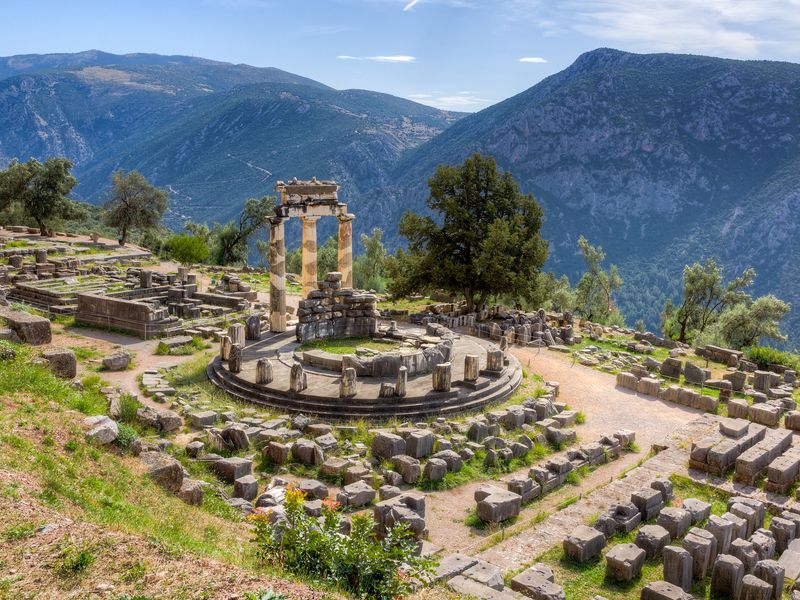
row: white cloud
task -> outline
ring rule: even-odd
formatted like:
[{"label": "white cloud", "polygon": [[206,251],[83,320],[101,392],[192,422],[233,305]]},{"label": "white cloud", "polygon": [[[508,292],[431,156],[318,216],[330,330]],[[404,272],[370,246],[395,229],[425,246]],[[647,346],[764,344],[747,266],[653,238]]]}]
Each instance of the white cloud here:
[{"label": "white cloud", "polygon": [[523,57],[519,58],[519,62],[526,63],[530,63],[543,64],[548,62],[546,58],[540,57]]},{"label": "white cloud", "polygon": [[343,60],[349,60],[370,61],[392,63],[408,63],[415,62],[416,58],[417,57],[405,55],[391,55],[369,56],[362,56],[340,55],[336,58]]},{"label": "white cloud", "polygon": [[540,0],[509,0],[511,9],[508,18],[524,17],[534,22],[547,35],[563,35],[571,31],[636,50],[717,54],[748,58],[762,56],[765,49],[780,45],[784,51],[800,51],[797,33],[800,22],[800,0],[565,0],[556,4]]},{"label": "white cloud", "polygon": [[[425,4],[441,4],[457,8],[468,8],[474,6],[474,0],[424,0]],[[423,0],[403,0],[403,11],[406,12],[410,11],[415,7],[423,3]]]},{"label": "white cloud", "polygon": [[412,0],[406,4],[403,8],[404,13],[405,12],[410,10],[421,1],[419,0]]},{"label": "white cloud", "polygon": [[472,92],[458,92],[454,95],[428,93],[430,94],[409,94],[407,97],[417,102],[443,110],[463,111],[470,112],[482,109],[490,104],[491,100],[479,96]]}]

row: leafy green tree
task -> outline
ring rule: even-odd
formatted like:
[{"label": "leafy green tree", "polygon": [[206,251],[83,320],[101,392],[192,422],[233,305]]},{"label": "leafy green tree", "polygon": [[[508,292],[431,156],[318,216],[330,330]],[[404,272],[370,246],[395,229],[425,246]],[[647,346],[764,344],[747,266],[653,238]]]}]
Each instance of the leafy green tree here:
[{"label": "leafy green tree", "polygon": [[[592,246],[584,236],[579,237],[578,246],[586,265],[586,271],[581,278],[576,288],[576,305],[580,313],[589,320],[601,323],[608,324],[614,310],[613,294],[621,287],[623,281],[618,272],[616,265],[612,264],[607,272],[603,266],[606,256],[601,246]],[[621,317],[618,310],[613,321],[618,322]]]},{"label": "leafy green tree", "polygon": [[209,249],[206,242],[202,237],[186,234],[181,234],[170,237],[167,243],[169,257],[184,266],[190,266],[194,264],[201,263],[208,259],[209,255]]},{"label": "leafy green tree", "polygon": [[116,170],[111,177],[112,187],[109,200],[104,204],[104,220],[106,224],[117,229],[119,233],[119,245],[125,245],[128,241],[129,232],[134,229],[149,230],[158,228],[161,223],[163,215],[168,205],[168,195],[166,191],[158,188],[149,183],[142,174],[136,171],[132,171],[126,174],[124,170]]},{"label": "leafy green tree", "polygon": [[391,281],[390,290],[393,295],[404,296],[414,292],[438,289],[464,295],[468,311],[486,302],[491,296],[506,294],[526,299],[534,294],[540,269],[546,259],[548,247],[540,235],[543,218],[542,210],[532,195],[522,194],[517,183],[508,172],[499,173],[494,159],[475,153],[458,166],[440,165],[429,182],[430,194],[426,205],[437,214],[437,219],[408,212],[401,219],[399,231],[408,241],[408,251],[399,250],[386,265]]},{"label": "leafy green tree", "polygon": [[[338,241],[336,236],[330,236],[325,241],[317,250],[317,271],[319,276],[338,270]],[[291,273],[298,274],[302,273],[302,248],[299,246],[286,254],[286,271]]]},{"label": "leafy green tree", "polygon": [[571,311],[575,309],[576,303],[576,294],[574,289],[570,285],[569,279],[565,274],[558,278],[551,272],[541,274],[540,278],[544,299],[544,307],[556,311]]},{"label": "leafy green tree", "polygon": [[791,308],[789,304],[772,295],[766,295],[753,299],[749,299],[735,304],[721,313],[718,322],[718,329],[721,336],[728,346],[739,349],[752,346],[764,339],[771,339],[781,342],[786,340],[780,329],[779,322]]},{"label": "leafy green tree", "polygon": [[665,306],[662,321],[665,335],[686,343],[704,332],[720,315],[726,309],[744,301],[749,297],[745,291],[753,282],[756,272],[752,269],[747,269],[739,276],[725,283],[721,266],[712,259],[708,259],[705,264],[695,263],[684,267],[683,276],[683,299],[680,305],[676,306],[669,299]]},{"label": "leafy green tree", "polygon": [[336,236],[329,236],[322,245],[318,247],[317,256],[317,271],[320,280],[325,275],[330,272],[338,271],[338,240]]},{"label": "leafy green tree", "polygon": [[67,158],[52,157],[41,163],[34,158],[24,163],[13,160],[7,169],[0,173],[0,208],[6,208],[13,203],[19,203],[25,213],[37,223],[42,237],[49,234],[48,222],[54,219],[66,219],[79,218],[85,213],[78,204],[67,197],[78,181],[70,172],[73,165]]},{"label": "leafy green tree", "polygon": [[360,242],[365,251],[356,256],[353,262],[353,271],[354,287],[364,289],[371,289],[381,292],[385,290],[386,286],[385,272],[387,256],[385,247],[382,241],[383,230],[379,228],[373,228],[371,235],[361,234]]},{"label": "leafy green tree", "polygon": [[215,223],[211,230],[211,235],[214,241],[213,252],[214,263],[221,265],[247,263],[249,241],[254,234],[268,226],[269,218],[274,214],[275,196],[265,196],[260,199],[248,198],[238,220],[223,224]]}]

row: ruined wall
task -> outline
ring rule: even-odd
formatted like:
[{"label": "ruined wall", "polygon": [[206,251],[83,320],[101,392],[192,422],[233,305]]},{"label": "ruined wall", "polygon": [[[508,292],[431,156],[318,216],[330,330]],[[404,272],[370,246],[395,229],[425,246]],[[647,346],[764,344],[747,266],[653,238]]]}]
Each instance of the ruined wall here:
[{"label": "ruined wall", "polygon": [[78,307],[75,315],[76,323],[99,327],[123,330],[144,338],[157,337],[163,329],[175,323],[179,319],[170,316],[167,307],[158,307],[142,302],[121,297],[92,294],[78,294]]},{"label": "ruined wall", "polygon": [[296,338],[301,343],[318,339],[356,337],[370,337],[376,334],[379,314],[376,308],[377,299],[374,294],[341,287],[341,273],[329,273],[324,280],[318,283],[318,289],[310,292],[307,299],[300,301],[298,312],[298,324],[296,328]]}]

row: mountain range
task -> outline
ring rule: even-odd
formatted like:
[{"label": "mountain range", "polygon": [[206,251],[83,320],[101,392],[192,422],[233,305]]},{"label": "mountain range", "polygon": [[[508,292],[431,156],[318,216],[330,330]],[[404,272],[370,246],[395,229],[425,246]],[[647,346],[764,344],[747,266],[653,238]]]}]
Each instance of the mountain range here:
[{"label": "mountain range", "polygon": [[[361,90],[341,90],[277,69],[228,64],[192,57],[137,54],[120,56],[97,52],[0,58],[0,167],[13,157],[70,156],[80,183],[75,196],[94,202],[104,200],[111,172],[117,168],[136,169],[171,192],[170,223],[176,227],[187,218],[204,221],[234,218],[246,198],[270,193],[276,180],[296,177],[336,178],[356,220],[356,234],[380,225],[391,248],[400,244],[395,224],[405,209],[425,212],[426,182],[439,163],[458,163],[474,151],[491,154],[518,179],[524,191],[534,193],[545,210],[545,236],[552,243],[548,267],[576,278],[581,268],[576,242],[580,234],[602,245],[626,281],[618,301],[631,322],[641,317],[654,329],[665,299],[679,294],[682,266],[713,255],[733,274],[751,265],[757,269],[756,292],[772,292],[796,306],[785,322],[796,346],[800,335],[800,64],[765,61],[744,61],[674,54],[639,55],[603,48],[581,55],[571,66],[515,96],[475,114],[450,113],[385,94]],[[322,222],[320,238],[332,233],[334,225]],[[297,237],[297,228],[287,231],[290,242]]]}]

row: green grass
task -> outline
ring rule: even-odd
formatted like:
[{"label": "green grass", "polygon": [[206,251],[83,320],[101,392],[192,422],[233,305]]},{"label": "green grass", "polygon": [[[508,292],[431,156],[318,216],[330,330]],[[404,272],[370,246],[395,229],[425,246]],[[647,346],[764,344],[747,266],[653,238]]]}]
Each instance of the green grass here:
[{"label": "green grass", "polygon": [[406,310],[410,313],[422,312],[429,305],[433,303],[430,298],[426,297],[424,298],[411,300],[407,298],[401,298],[384,301],[378,303],[378,310]]},{"label": "green grass", "polygon": [[77,360],[82,362],[87,360],[96,358],[101,356],[103,354],[94,348],[82,346],[69,346],[70,349],[75,353]]},{"label": "green grass", "polygon": [[[87,379],[85,391],[79,391],[55,376],[46,368],[30,362],[31,349],[18,345],[16,360],[0,361],[0,393],[4,401],[0,405],[0,470],[25,473],[39,483],[31,489],[16,485],[3,485],[0,491],[7,498],[19,497],[24,492],[34,495],[43,503],[76,520],[84,520],[132,534],[141,535],[170,550],[180,553],[191,552],[242,566],[252,565],[252,558],[244,543],[246,531],[217,515],[222,500],[209,490],[203,507],[189,507],[172,494],[167,494],[137,468],[133,468],[135,459],[120,457],[116,453],[87,444],[79,420],[66,409],[92,414],[105,412],[105,400],[96,390],[102,382],[97,375]],[[65,554],[65,572],[80,572],[88,560],[79,550]],[[24,535],[29,528],[22,527],[4,532],[11,537]],[[60,442],[49,445],[43,441],[58,432]]]},{"label": "green grass", "polygon": [[310,350],[322,350],[334,354],[346,355],[347,354],[355,354],[357,348],[364,348],[384,352],[398,349],[401,345],[396,342],[374,340],[370,338],[360,337],[353,338],[316,340],[302,344],[298,348],[299,351]]},{"label": "green grass", "polygon": [[24,521],[5,528],[2,533],[2,538],[8,542],[25,539],[31,537],[35,534],[38,525],[36,522]]}]

